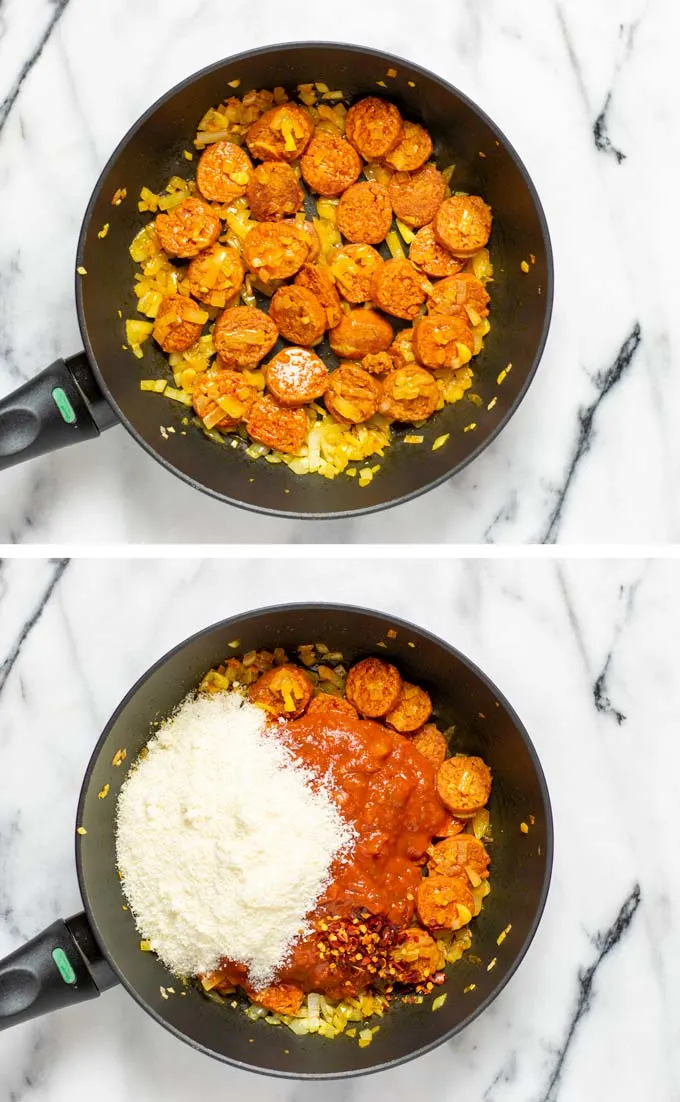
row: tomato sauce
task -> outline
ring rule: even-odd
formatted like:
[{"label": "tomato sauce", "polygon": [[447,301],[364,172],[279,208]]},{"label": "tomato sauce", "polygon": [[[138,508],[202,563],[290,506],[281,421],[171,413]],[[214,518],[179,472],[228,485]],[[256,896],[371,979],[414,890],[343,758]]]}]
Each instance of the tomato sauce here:
[{"label": "tomato sauce", "polygon": [[[436,792],[434,768],[407,739],[376,722],[344,715],[314,714],[283,723],[279,730],[286,745],[329,790],[344,817],[356,828],[356,839],[348,858],[334,862],[329,883],[308,921],[313,925],[338,916],[349,923],[360,909],[384,917],[385,923],[403,928],[413,921],[416,893],[426,852],[438,828],[447,820],[447,813]],[[313,933],[297,942],[286,965],[281,969],[276,981],[297,984],[306,991],[320,991],[335,999],[354,994],[371,984],[374,977],[360,966],[319,956],[317,933]],[[234,982],[243,984],[245,969],[226,967],[225,974]]]}]

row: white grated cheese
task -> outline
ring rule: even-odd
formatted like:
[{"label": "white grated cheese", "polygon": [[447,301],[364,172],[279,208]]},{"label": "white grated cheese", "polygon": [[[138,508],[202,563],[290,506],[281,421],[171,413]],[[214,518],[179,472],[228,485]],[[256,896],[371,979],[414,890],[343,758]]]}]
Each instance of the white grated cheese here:
[{"label": "white grated cheese", "polygon": [[185,700],[148,743],[148,753],[131,772],[121,790],[117,810],[117,858],[124,891],[141,935],[172,971],[183,976],[213,971],[222,957],[248,965],[251,982],[257,987],[271,983],[296,937],[307,929],[305,919],[328,883],[331,863],[352,841],[354,832],[340,814],[326,786],[311,785],[312,776],[285,748],[263,712],[232,691]]}]

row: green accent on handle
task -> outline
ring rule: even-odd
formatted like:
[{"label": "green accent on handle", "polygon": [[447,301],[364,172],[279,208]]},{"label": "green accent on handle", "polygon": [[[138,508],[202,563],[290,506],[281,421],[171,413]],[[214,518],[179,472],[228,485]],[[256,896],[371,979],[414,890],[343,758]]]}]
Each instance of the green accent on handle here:
[{"label": "green accent on handle", "polygon": [[52,390],[52,397],[64,421],[68,424],[73,424],[76,420],[76,414],[70,401],[66,393],[63,388],[59,387]]},{"label": "green accent on handle", "polygon": [[68,984],[74,984],[76,981],[76,974],[64,950],[60,948],[55,948],[52,952],[52,957],[58,969],[63,980]]}]

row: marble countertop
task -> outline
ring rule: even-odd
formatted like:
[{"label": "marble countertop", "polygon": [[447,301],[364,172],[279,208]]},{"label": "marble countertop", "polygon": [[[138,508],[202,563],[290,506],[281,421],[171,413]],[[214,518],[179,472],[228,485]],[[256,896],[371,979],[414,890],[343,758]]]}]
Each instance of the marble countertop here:
[{"label": "marble countertop", "polygon": [[680,890],[676,837],[680,694],[674,640],[680,613],[678,562],[532,562],[496,561],[366,562],[360,570],[344,561],[277,562],[236,560],[226,570],[222,561],[9,561],[0,570],[0,958],[56,918],[81,909],[72,854],[75,808],[82,775],[100,730],[129,685],[162,653],[190,633],[222,617],[271,602],[319,599],[363,603],[413,620],[451,641],[487,672],[515,706],[536,744],[551,792],[556,830],[555,871],[545,915],[525,962],[491,1008],[457,1038],[417,1061],[374,1077],[320,1085],[266,1079],[215,1063],[171,1038],[119,988],[97,1000],[0,1033],[0,1099],[15,1102],[180,1101],[199,1093],[203,1102],[235,1097],[250,1102],[311,1102],[321,1093],[331,1102],[406,1102],[425,1089],[432,1102],[590,1102],[601,1098],[632,1102],[670,1102],[680,1097],[680,1005]]},{"label": "marble countertop", "polygon": [[111,149],[143,109],[183,76],[231,52],[300,36],[361,42],[406,55],[451,79],[492,115],[520,152],[542,196],[553,238],[557,282],[553,325],[540,371],[518,413],[496,442],[462,474],[418,500],[377,516],[341,522],[285,521],[235,510],[194,492],[151,461],[120,427],[96,441],[2,474],[0,542],[183,542],[264,542],[661,542],[679,539],[680,442],[672,415],[680,397],[680,376],[672,370],[680,326],[672,292],[673,250],[666,247],[665,230],[680,183],[680,134],[665,86],[675,63],[672,0],[621,0],[585,6],[577,0],[538,4],[530,0],[487,0],[478,4],[422,0],[416,10],[404,0],[343,0],[341,19],[336,6],[262,0],[256,7],[236,0],[124,0],[2,0],[0,12],[0,394],[20,384],[52,360],[80,348],[71,280],[77,235],[89,194]]}]

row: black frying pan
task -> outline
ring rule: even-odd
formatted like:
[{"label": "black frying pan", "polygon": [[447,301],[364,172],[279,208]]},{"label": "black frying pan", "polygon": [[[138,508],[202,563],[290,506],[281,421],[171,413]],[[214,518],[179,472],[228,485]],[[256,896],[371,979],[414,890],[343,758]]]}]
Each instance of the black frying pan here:
[{"label": "black frying pan", "polygon": [[[0,964],[0,1028],[94,996],[119,980],[150,1015],[181,1039],[205,1053],[240,1067],[283,1077],[334,1078],[380,1070],[422,1054],[458,1032],[492,1002],[518,967],[536,931],[546,900],[552,865],[552,817],[544,776],[529,736],[508,702],[479,669],[447,643],[404,621],[364,609],[331,605],[289,605],[245,613],[205,629],[164,656],[135,685],[110,719],[92,755],[81,790],[77,821],[88,833],[76,836],[76,860],[85,913],[55,923]],[[494,780],[490,805],[492,828],[492,891],[473,927],[473,953],[481,960],[474,964],[469,954],[454,966],[446,983],[447,1001],[434,1013],[428,1000],[421,1006],[396,1005],[383,1019],[371,1046],[362,1049],[348,1038],[297,1037],[288,1030],[250,1022],[241,1011],[211,1003],[195,988],[164,1000],[160,987],[181,986],[152,954],[140,952],[138,936],[124,902],[115,866],[114,817],[117,795],[128,768],[150,736],[153,722],[169,714],[209,669],[231,654],[280,645],[292,652],[298,644],[325,641],[351,662],[376,652],[396,662],[404,676],[428,688],[439,727],[456,726],[455,750],[482,755],[492,768]],[[119,748],[128,750],[124,767],[114,767],[111,761]],[[499,947],[496,938],[510,923],[513,929]],[[519,828],[533,817],[535,822],[526,835]],[[233,640],[240,640],[239,650],[226,649]],[[397,629],[397,639],[387,638],[389,628]],[[106,798],[98,798],[105,785],[111,786]],[[476,990],[462,993],[472,983]]]},{"label": "black frying pan", "polygon": [[[120,420],[150,455],[193,486],[227,502],[262,512],[305,518],[329,518],[370,512],[410,499],[454,475],[490,443],[516,410],[537,368],[548,332],[553,293],[552,258],[545,217],[531,179],[511,145],[492,121],[463,94],[432,73],[399,58],[357,46],[307,43],[267,47],[234,56],[204,69],[164,95],[130,130],[105,166],[86,211],[75,262],[88,273],[75,279],[78,316],[86,352],[59,361],[0,403],[0,468],[93,436]],[[492,292],[492,329],[476,362],[475,392],[484,400],[481,408],[464,400],[439,412],[422,431],[426,441],[418,447],[402,444],[403,428],[381,462],[382,470],[369,486],[362,488],[346,477],[294,476],[288,469],[249,459],[244,453],[212,442],[194,424],[182,435],[186,407],[139,390],[140,377],[169,377],[164,354],[149,340],[142,365],[121,347],[125,342],[124,317],[138,317],[132,286],[135,268],[127,252],[132,237],[150,218],[137,211],[137,200],[143,184],[158,192],[172,174],[186,176],[196,169],[183,156],[206,109],[232,94],[226,82],[240,78],[239,95],[253,88],[283,85],[292,93],[297,84],[321,79],[353,100],[367,94],[384,94],[396,102],[406,117],[423,123],[433,136],[439,165],[456,164],[454,187],[480,193],[494,208],[494,225],[490,246],[496,272]],[[111,206],[113,193],[124,186],[129,194],[121,207]],[[432,453],[431,443],[446,431],[451,434],[447,445]],[[338,363],[325,342],[320,351],[331,368]],[[496,378],[509,362],[514,366],[500,387]],[[175,426],[177,431],[161,437],[160,426]],[[106,222],[111,228],[103,240],[96,235]],[[535,256],[528,275],[519,265]],[[385,75],[390,67],[399,73],[393,80]]]}]

